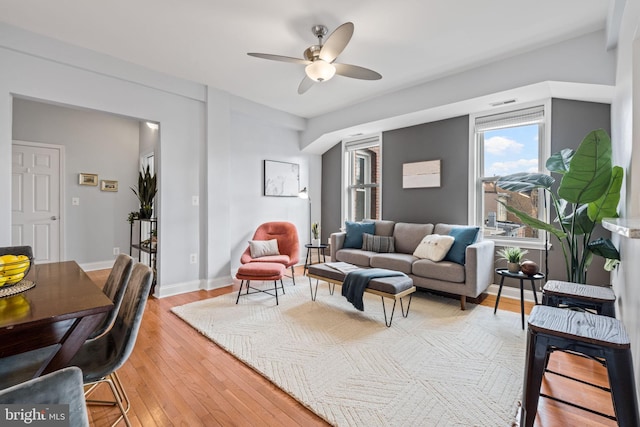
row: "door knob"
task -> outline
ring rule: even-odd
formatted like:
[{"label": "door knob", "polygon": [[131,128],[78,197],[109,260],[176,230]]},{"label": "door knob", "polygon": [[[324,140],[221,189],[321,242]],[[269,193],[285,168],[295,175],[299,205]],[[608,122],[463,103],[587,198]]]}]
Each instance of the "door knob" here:
[{"label": "door knob", "polygon": [[51,216],[50,219],[52,220],[56,220],[59,219],[55,216]]}]

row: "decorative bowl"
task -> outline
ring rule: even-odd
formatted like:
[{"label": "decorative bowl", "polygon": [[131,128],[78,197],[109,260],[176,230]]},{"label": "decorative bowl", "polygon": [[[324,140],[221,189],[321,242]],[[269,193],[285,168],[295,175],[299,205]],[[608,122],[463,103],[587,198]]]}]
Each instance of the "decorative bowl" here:
[{"label": "decorative bowl", "polygon": [[17,284],[25,278],[29,272],[33,263],[33,259],[25,255],[4,255],[0,257],[0,286],[9,286]]}]

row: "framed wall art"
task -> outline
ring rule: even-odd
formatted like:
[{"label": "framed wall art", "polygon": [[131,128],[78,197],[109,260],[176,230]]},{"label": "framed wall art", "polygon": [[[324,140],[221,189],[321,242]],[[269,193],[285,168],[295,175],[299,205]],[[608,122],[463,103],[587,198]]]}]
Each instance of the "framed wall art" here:
[{"label": "framed wall art", "polygon": [[421,188],[440,187],[441,160],[433,160],[431,161],[426,161],[403,164],[403,188]]},{"label": "framed wall art", "polygon": [[101,185],[100,187],[102,191],[117,192],[118,190],[118,181],[114,180],[101,180]]},{"label": "framed wall art", "polygon": [[299,165],[295,163],[291,163],[278,161],[264,160],[264,196],[289,197],[297,197],[300,190],[299,185]]},{"label": "framed wall art", "polygon": [[98,175],[96,174],[84,173],[79,173],[79,185],[97,186],[98,184]]}]

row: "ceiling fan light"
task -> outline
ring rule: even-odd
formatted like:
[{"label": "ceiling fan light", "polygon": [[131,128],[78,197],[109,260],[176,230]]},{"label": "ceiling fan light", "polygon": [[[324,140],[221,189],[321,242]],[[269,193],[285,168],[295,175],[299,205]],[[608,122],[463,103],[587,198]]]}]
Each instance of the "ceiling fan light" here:
[{"label": "ceiling fan light", "polygon": [[332,64],[320,59],[318,59],[306,66],[305,71],[308,77],[313,80],[318,82],[327,81],[331,79],[336,73],[336,68]]}]

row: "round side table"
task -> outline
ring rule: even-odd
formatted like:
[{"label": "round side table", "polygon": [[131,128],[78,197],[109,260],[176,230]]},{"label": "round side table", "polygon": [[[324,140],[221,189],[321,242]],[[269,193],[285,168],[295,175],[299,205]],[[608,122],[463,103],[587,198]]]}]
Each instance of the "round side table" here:
[{"label": "round side table", "polygon": [[325,249],[330,245],[326,244],[322,244],[316,245],[310,244],[306,244],[307,251],[304,268],[303,275],[305,275],[308,268],[312,263],[312,256],[313,250],[317,250],[318,261],[322,260],[323,263],[326,262]]},{"label": "round side table", "polygon": [[534,295],[534,299],[536,306],[538,303],[537,295],[535,287],[535,281],[544,279],[545,275],[542,273],[537,273],[534,275],[527,275],[521,272],[513,273],[504,268],[499,268],[495,270],[497,274],[501,276],[501,279],[494,309],[494,314],[496,313],[504,281],[506,277],[510,278],[519,279],[520,289],[521,317],[523,331],[524,329],[524,280],[530,280],[532,290]]}]

